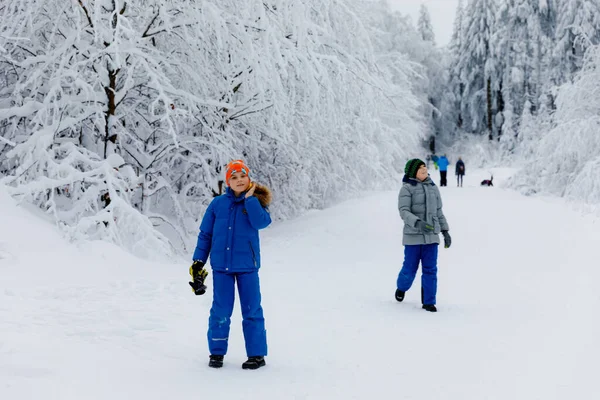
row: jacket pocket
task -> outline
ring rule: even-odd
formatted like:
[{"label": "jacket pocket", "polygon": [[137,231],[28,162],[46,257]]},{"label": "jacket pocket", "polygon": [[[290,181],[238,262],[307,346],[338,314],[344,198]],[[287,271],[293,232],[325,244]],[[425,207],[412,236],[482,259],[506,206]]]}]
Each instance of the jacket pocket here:
[{"label": "jacket pocket", "polygon": [[403,233],[406,234],[411,235],[422,234],[422,233],[418,228],[411,226],[407,224],[404,224],[404,226]]},{"label": "jacket pocket", "polygon": [[257,262],[256,255],[253,248],[251,241],[248,241],[250,249],[252,256],[254,266],[257,267]]},{"label": "jacket pocket", "polygon": [[434,227],[434,232],[435,234],[439,234],[441,231],[441,225],[437,216],[435,216],[433,217]]}]

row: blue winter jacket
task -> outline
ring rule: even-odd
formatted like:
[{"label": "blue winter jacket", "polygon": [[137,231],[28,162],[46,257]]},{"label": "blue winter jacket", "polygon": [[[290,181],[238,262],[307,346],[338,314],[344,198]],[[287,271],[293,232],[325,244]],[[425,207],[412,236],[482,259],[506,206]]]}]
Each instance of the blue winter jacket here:
[{"label": "blue winter jacket", "polygon": [[438,159],[437,163],[440,171],[447,171],[447,170],[449,163],[448,159],[444,156],[442,156]]},{"label": "blue winter jacket", "polygon": [[213,199],[206,211],[201,222],[196,249],[193,256],[193,260],[200,260],[206,262],[210,253],[210,264],[214,270],[226,272],[244,272],[257,270],[260,266],[260,253],[259,230],[267,227],[271,222],[270,214],[267,209],[262,206],[257,197],[253,196],[246,198],[242,195],[237,198],[231,189],[227,188],[226,193]]}]

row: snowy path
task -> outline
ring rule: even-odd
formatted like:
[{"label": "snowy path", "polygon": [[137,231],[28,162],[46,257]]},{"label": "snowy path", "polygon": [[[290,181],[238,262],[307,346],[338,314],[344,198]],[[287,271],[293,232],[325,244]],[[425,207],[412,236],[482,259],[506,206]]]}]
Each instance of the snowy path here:
[{"label": "snowy path", "polygon": [[[100,243],[77,249],[62,242],[52,227],[10,204],[5,196],[0,196],[0,204],[7,213],[0,228],[0,399],[165,399],[169,398],[220,399],[260,398],[273,399],[524,399],[600,398],[595,371],[600,352],[596,342],[600,334],[597,248],[600,241],[599,225],[567,208],[560,200],[529,199],[502,189],[475,186],[488,172],[470,175],[465,188],[441,188],[454,245],[448,251],[440,248],[438,314],[421,311],[418,279],[402,304],[394,300],[395,281],[402,261],[401,222],[396,209],[396,192],[374,193],[324,211],[314,211],[298,219],[273,226],[263,233],[263,268],[261,274],[270,353],[267,367],[258,371],[241,371],[240,364],[245,358],[238,305],[234,313],[229,353],[223,370],[208,369],[205,333],[211,296],[194,297],[187,286],[187,265],[146,264]],[[501,182],[502,171],[496,171],[495,181]]]}]

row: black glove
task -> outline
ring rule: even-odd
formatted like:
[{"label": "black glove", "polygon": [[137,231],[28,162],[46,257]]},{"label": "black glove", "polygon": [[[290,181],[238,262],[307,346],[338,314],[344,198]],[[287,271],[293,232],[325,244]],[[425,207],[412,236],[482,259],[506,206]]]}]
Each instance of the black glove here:
[{"label": "black glove", "polygon": [[416,228],[420,230],[422,233],[426,234],[433,233],[434,231],[434,226],[430,225],[426,223],[421,220],[418,220],[416,224]]},{"label": "black glove", "polygon": [[193,281],[189,283],[193,290],[196,295],[201,295],[205,293],[207,288],[204,284],[204,281],[208,273],[204,268],[205,263],[199,260],[195,260],[190,267],[189,272],[191,276]]},{"label": "black glove", "polygon": [[442,233],[444,240],[444,246],[445,248],[449,248],[451,245],[451,236],[450,236],[448,231],[447,230],[443,230]]}]

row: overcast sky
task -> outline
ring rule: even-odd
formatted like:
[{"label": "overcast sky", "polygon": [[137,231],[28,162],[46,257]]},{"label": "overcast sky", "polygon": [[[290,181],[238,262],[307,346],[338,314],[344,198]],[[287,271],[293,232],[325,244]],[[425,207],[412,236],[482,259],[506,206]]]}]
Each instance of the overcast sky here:
[{"label": "overcast sky", "polygon": [[452,33],[455,11],[459,0],[387,0],[393,9],[412,16],[415,26],[418,19],[420,4],[424,3],[427,7],[430,13],[431,18],[437,44],[444,47],[450,40]]}]

